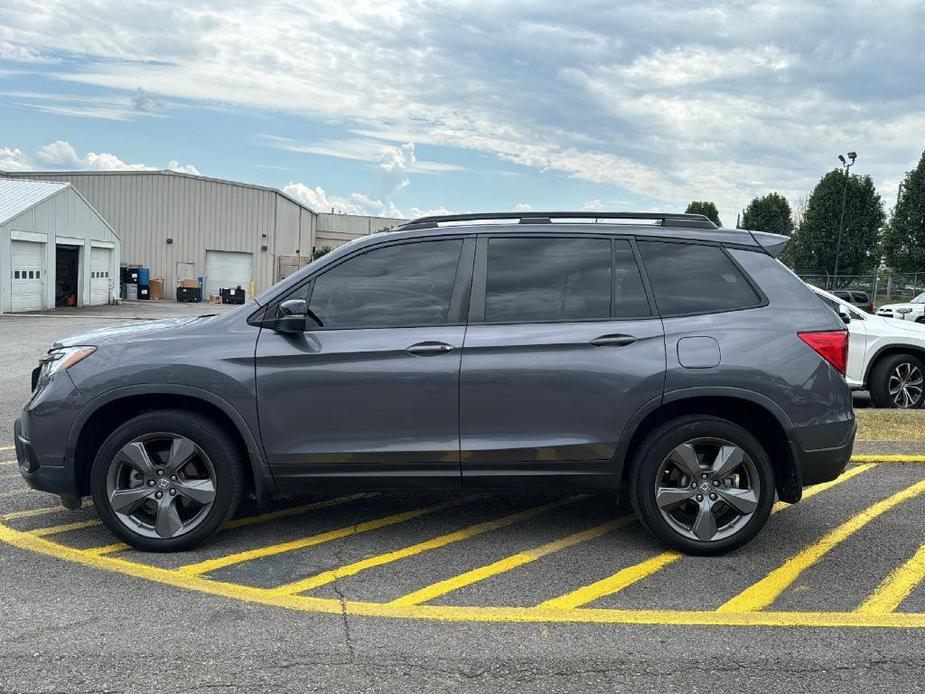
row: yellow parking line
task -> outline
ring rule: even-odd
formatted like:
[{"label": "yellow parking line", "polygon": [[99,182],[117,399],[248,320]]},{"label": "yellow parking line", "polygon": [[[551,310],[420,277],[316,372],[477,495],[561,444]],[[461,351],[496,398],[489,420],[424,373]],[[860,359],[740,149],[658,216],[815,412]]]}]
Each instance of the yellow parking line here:
[{"label": "yellow parking line", "polygon": [[27,532],[38,537],[43,537],[56,534],[97,526],[101,524],[100,519],[89,519],[91,520],[81,521],[65,524],[35,529]]},{"label": "yellow parking line", "polygon": [[[376,496],[376,493],[359,493],[348,496],[333,498],[294,507],[283,509],[254,516],[249,516],[235,519],[226,523],[222,528],[231,529],[249,526],[283,518],[307,513],[311,511],[328,508],[360,499]],[[99,555],[115,553],[130,548],[126,543],[115,543],[83,550]]]},{"label": "yellow parking line", "polygon": [[[67,512],[70,510],[60,505],[46,507],[10,512],[0,516],[0,521],[6,521],[24,518],[35,517],[60,512]],[[92,502],[88,499],[83,502],[81,508],[88,508],[93,506]],[[32,491],[31,489],[21,490],[22,491]]]},{"label": "yellow parking line", "polygon": [[[538,607],[557,609],[575,609],[607,596],[614,594],[648,577],[684,556],[674,551],[667,551],[637,564],[627,567],[608,577],[542,603]],[[804,491],[803,498],[807,499],[848,480],[874,467],[873,463],[850,468],[835,480],[810,487]],[[792,505],[779,501],[772,507],[772,514],[790,507]]]},{"label": "yellow parking line", "polygon": [[453,577],[433,584],[393,600],[388,604],[396,606],[404,606],[420,604],[467,586],[536,561],[545,556],[593,539],[620,528],[633,521],[635,516],[628,515],[594,527],[516,554],[492,563],[476,568]]},{"label": "yellow parking line", "polygon": [[11,446],[0,446],[0,451],[5,451],[14,450],[16,446],[12,445],[9,445]]},{"label": "yellow parking line", "polygon": [[889,454],[883,454],[879,455],[875,454],[851,455],[851,462],[882,462],[886,463],[890,462],[901,463],[925,463],[925,455],[911,455]]},{"label": "yellow parking line", "polygon": [[758,582],[754,584],[718,608],[719,612],[740,612],[759,611],[770,605],[807,569],[814,565],[833,549],[876,518],[903,502],[925,492],[925,479],[871,506],[840,525],[816,542],[808,546]]},{"label": "yellow parking line", "polygon": [[294,595],[335,581],[339,579],[359,573],[366,570],[471,538],[490,531],[502,528],[539,515],[553,509],[585,499],[587,495],[578,495],[539,506],[494,520],[485,522],[423,542],[394,551],[378,555],[297,581],[279,586],[271,591],[279,594]]},{"label": "yellow parking line", "polygon": [[11,459],[13,460],[8,460],[0,461],[0,467],[11,467],[17,465],[17,460],[15,459]]},{"label": "yellow parking line", "polygon": [[184,575],[195,576],[240,563],[309,547],[397,524],[473,501],[486,495],[477,495],[453,499],[432,506],[399,513],[288,542],[270,545],[180,567],[178,571]]},{"label": "yellow parking line", "polygon": [[912,557],[902,566],[894,571],[885,579],[871,596],[858,608],[857,612],[871,614],[887,614],[895,611],[900,605],[925,578],[925,544],[923,544]]}]

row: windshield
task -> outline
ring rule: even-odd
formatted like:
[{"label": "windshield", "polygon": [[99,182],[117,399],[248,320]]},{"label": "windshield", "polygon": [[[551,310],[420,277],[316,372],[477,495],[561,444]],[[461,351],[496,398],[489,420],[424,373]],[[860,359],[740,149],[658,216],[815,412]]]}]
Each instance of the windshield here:
[{"label": "windshield", "polygon": [[922,292],[911,300],[911,303],[925,303],[925,292]]}]

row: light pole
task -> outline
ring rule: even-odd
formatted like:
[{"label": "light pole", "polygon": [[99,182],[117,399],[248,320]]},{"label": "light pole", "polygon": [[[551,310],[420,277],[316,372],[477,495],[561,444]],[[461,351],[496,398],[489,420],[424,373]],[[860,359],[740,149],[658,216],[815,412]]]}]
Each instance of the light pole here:
[{"label": "light pole", "polygon": [[837,238],[836,247],[835,263],[833,277],[833,289],[837,287],[837,282],[839,266],[840,250],[846,203],[846,199],[849,176],[849,170],[854,163],[857,156],[856,152],[848,152],[846,156],[841,154],[838,157],[845,171],[845,178],[844,182],[840,216]]}]

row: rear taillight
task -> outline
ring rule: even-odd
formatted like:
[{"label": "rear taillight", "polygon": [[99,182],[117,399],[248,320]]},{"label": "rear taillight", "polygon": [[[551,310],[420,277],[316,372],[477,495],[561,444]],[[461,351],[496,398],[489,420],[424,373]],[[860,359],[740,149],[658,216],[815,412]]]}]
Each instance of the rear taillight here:
[{"label": "rear taillight", "polygon": [[799,332],[797,336],[808,345],[818,354],[836,369],[840,374],[845,375],[846,371],[848,351],[848,333],[845,329],[835,331]]}]

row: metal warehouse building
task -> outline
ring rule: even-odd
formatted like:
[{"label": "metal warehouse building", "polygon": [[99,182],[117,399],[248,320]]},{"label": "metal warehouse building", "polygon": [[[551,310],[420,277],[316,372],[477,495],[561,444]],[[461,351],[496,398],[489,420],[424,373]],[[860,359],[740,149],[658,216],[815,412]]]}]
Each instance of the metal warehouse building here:
[{"label": "metal warehouse building", "polygon": [[15,311],[39,311],[59,305],[77,306],[107,304],[117,296],[120,259],[120,239],[103,217],[74,187],[67,183],[0,178],[0,313]]},{"label": "metal warehouse building", "polygon": [[169,171],[121,171],[117,172],[19,172],[2,174],[13,181],[29,178],[70,184],[92,204],[122,239],[122,263],[149,267],[152,277],[163,277],[169,298],[180,280],[205,277],[205,294],[219,294],[219,288],[242,286],[250,299],[252,291],[259,293],[310,260],[313,248],[335,247],[349,240],[404,221],[394,219],[318,213],[278,189]]}]

